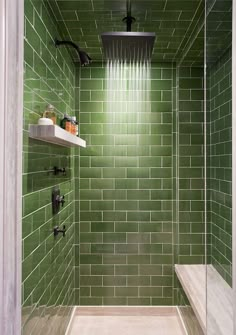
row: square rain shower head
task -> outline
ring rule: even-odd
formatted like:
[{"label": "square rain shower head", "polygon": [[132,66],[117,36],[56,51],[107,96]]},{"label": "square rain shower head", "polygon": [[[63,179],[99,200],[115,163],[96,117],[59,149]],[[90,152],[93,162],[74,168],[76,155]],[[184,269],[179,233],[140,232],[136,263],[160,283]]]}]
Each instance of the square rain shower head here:
[{"label": "square rain shower head", "polygon": [[102,33],[101,36],[103,46],[103,50],[104,58],[109,61],[125,61],[129,62],[144,61],[150,61],[151,59],[153,49],[156,36],[155,33],[143,32],[109,32],[105,33]]}]

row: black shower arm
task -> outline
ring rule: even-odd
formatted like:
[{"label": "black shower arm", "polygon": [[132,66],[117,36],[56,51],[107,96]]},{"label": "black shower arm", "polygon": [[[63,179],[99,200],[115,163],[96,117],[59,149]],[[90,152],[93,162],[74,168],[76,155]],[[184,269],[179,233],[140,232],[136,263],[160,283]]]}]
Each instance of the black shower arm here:
[{"label": "black shower arm", "polygon": [[131,0],[127,0],[127,15],[123,20],[123,22],[126,22],[127,28],[127,32],[131,32],[132,28],[132,24],[136,21],[134,17],[132,17],[131,12]]},{"label": "black shower arm", "polygon": [[127,17],[131,17],[131,0],[127,0],[127,5],[126,3],[127,11]]},{"label": "black shower arm", "polygon": [[58,46],[65,45],[70,46],[76,49],[78,53],[80,53],[80,49],[78,45],[71,41],[66,41],[62,40],[64,41],[60,41],[56,39],[55,40],[55,44],[56,48]]}]

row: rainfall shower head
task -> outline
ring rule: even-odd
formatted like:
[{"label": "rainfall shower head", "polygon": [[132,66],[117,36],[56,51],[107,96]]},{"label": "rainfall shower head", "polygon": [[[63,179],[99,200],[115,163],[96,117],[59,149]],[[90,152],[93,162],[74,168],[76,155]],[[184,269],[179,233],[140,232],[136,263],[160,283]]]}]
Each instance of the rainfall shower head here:
[{"label": "rainfall shower head", "polygon": [[155,33],[131,32],[109,32],[101,34],[103,46],[104,54],[105,59],[110,60],[128,61],[126,62],[135,61],[150,61],[151,59],[153,49],[155,40]]},{"label": "rainfall shower head", "polygon": [[55,45],[56,47],[64,45],[70,46],[76,49],[77,53],[78,53],[81,65],[81,66],[85,66],[90,64],[92,60],[85,51],[81,50],[78,45],[71,41],[60,41],[56,39],[55,41]]},{"label": "rainfall shower head", "polygon": [[126,24],[127,28],[127,32],[109,32],[101,34],[105,59],[109,60],[130,61],[150,61],[154,45],[155,39],[155,33],[135,32],[131,32],[132,25],[136,20],[131,14],[131,0],[127,0],[127,16],[123,20]]}]

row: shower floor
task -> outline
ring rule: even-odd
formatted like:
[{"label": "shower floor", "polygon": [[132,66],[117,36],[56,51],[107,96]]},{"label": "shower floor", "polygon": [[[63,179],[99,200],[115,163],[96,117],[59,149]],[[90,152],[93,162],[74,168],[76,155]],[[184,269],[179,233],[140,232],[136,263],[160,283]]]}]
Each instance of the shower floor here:
[{"label": "shower floor", "polygon": [[77,308],[71,325],[71,329],[68,335],[126,335],[184,335],[185,333],[178,315],[176,308],[168,307],[156,307],[146,308],[140,307],[135,308],[131,307],[130,308],[124,307],[117,308],[113,307],[102,308],[90,307],[92,308],[87,307],[83,308]]}]

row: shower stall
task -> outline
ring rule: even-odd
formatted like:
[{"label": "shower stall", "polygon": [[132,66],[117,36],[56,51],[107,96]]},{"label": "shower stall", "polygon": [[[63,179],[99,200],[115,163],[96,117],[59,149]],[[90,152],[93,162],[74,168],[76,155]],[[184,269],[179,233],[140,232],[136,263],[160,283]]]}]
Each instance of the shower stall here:
[{"label": "shower stall", "polygon": [[[70,335],[73,313],[84,307],[110,308],[114,306],[128,313],[136,306],[142,311],[149,307],[175,312],[181,322],[183,334],[196,335],[236,335],[235,294],[235,206],[235,161],[233,151],[236,122],[232,111],[235,104],[235,7],[232,0],[136,0],[131,1],[97,0],[24,0],[24,64],[11,66],[11,71],[24,70],[24,99],[23,122],[22,168],[10,173],[22,187],[22,235],[17,233],[14,240],[11,232],[17,229],[10,218],[21,205],[20,196],[13,198],[9,211],[9,227],[4,220],[5,235],[12,252],[0,252],[0,257],[19,274],[19,259],[22,259],[22,280],[7,271],[10,285],[1,285],[0,290],[7,292],[0,306],[1,320],[10,319],[10,311],[14,314],[14,320],[0,327],[1,334],[6,335]],[[83,147],[66,147],[48,136],[47,141],[33,138],[30,134],[30,128],[37,125],[49,104],[54,107],[57,128],[64,116],[76,116],[79,123],[79,137],[84,140]],[[10,7],[5,9],[1,0],[0,16],[9,17]],[[51,209],[55,193],[58,204],[58,213]],[[22,295],[21,324],[19,320],[19,291]],[[23,27],[23,16],[19,9],[17,16]],[[8,37],[0,30],[0,42]],[[19,53],[18,42],[14,40],[12,44]],[[6,50],[10,50],[10,43],[5,43]],[[14,245],[21,245],[22,254]],[[11,29],[20,32],[13,24]]]}]

